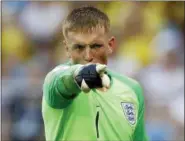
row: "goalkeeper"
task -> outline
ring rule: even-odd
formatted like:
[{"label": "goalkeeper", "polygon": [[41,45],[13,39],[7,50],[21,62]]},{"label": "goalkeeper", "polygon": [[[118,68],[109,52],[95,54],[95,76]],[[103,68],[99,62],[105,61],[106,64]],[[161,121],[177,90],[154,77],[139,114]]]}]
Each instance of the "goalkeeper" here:
[{"label": "goalkeeper", "polygon": [[146,141],[147,139],[145,134],[144,119],[144,100],[141,87],[137,82],[123,75],[114,72],[106,68],[108,54],[111,54],[115,45],[115,38],[111,36],[109,32],[110,28],[110,22],[106,14],[95,8],[90,6],[75,9],[68,15],[63,25],[64,44],[65,44],[66,51],[70,60],[68,63],[60,65],[55,68],[46,76],[43,87],[43,91],[42,112],[44,121],[45,135],[47,141],[94,141],[98,140],[105,141]]}]

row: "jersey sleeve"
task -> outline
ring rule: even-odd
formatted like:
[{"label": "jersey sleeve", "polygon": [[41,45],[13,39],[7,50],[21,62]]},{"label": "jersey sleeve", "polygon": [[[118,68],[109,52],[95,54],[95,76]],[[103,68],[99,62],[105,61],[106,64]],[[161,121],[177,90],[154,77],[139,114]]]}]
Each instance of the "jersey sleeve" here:
[{"label": "jersey sleeve", "polygon": [[141,87],[138,83],[136,87],[135,85],[135,92],[136,92],[139,103],[139,107],[138,116],[137,123],[134,133],[133,137],[133,141],[148,141],[148,138],[146,134],[145,127],[145,121],[144,117],[145,109],[144,101],[143,92]]},{"label": "jersey sleeve", "polygon": [[80,66],[78,65],[69,66],[67,65],[62,65],[64,66],[59,66],[54,69],[50,72],[48,73],[45,79],[43,86],[43,96],[46,101],[52,108],[56,108],[59,109],[67,107],[77,95],[79,92],[80,94],[80,89],[75,82],[73,78],[73,72]]}]

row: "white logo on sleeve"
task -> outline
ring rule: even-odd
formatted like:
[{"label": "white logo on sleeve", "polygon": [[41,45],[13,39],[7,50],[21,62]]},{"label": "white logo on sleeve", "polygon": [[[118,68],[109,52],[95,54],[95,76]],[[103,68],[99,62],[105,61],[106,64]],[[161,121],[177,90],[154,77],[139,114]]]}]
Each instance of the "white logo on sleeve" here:
[{"label": "white logo on sleeve", "polygon": [[136,121],[136,116],[134,104],[132,103],[121,102],[121,105],[125,114],[126,117],[130,124],[134,125]]}]

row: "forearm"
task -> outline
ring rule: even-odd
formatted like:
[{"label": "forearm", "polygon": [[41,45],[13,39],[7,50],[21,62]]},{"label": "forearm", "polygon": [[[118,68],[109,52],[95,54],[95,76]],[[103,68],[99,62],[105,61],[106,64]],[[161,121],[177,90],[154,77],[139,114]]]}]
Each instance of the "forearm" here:
[{"label": "forearm", "polygon": [[61,73],[57,74],[55,86],[56,91],[58,91],[58,93],[64,97],[69,98],[73,95],[77,94],[81,91],[77,84],[76,83],[74,79],[74,75],[73,77],[74,72],[78,67],[78,65],[73,65],[75,66],[72,66],[65,70]]},{"label": "forearm", "polygon": [[[50,102],[50,106],[60,108],[66,107],[81,91],[85,92],[89,92],[91,88],[109,87],[110,83],[109,77],[104,74],[106,67],[106,66],[98,64],[99,65],[92,64],[84,66],[79,64],[79,65],[68,66],[66,65],[57,67],[49,73],[46,77],[43,88],[44,94],[49,104]],[[101,76],[100,78],[100,74],[101,72]]]},{"label": "forearm", "polygon": [[76,65],[72,66],[67,66],[67,65],[65,66],[59,66],[57,67],[49,73],[48,74],[45,79],[43,87],[43,91],[44,97],[47,102],[51,107],[56,108],[64,108],[69,105],[74,98],[80,91],[80,90],[75,82],[74,78],[73,77],[73,72],[80,66]]},{"label": "forearm", "polygon": [[48,92],[53,95],[60,95],[65,98],[71,98],[69,97],[75,94],[77,94],[81,91],[80,90],[75,82],[74,78],[73,77],[74,71],[80,66],[78,65],[74,65],[72,66],[60,66],[51,71],[46,77],[44,84],[44,89]]}]

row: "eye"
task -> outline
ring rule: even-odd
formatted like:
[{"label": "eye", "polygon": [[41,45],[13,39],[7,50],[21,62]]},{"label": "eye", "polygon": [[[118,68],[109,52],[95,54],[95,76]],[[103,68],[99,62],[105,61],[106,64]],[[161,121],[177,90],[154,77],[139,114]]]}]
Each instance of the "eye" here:
[{"label": "eye", "polygon": [[92,48],[100,48],[104,45],[100,44],[94,44],[89,46]]},{"label": "eye", "polygon": [[74,46],[74,49],[76,49],[80,50],[85,48],[85,46],[83,45],[78,44]]}]

